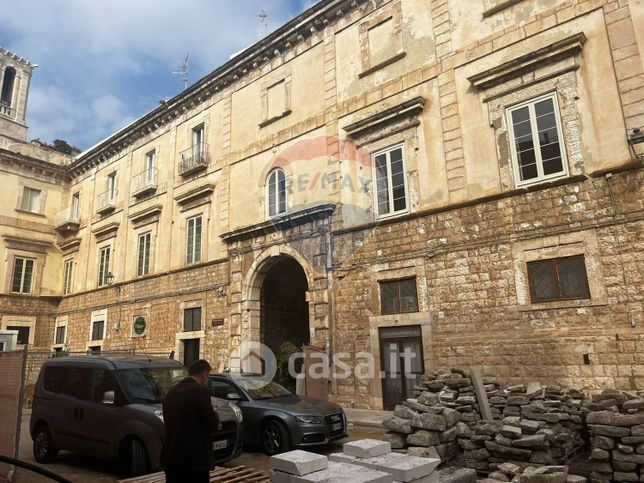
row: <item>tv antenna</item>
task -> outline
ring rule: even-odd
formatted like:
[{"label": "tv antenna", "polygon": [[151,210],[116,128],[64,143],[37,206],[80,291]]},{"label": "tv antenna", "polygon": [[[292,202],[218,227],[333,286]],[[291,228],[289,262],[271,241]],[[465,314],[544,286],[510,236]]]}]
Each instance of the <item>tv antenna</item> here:
[{"label": "tv antenna", "polygon": [[184,91],[187,87],[189,78],[189,50],[186,55],[184,60],[180,66],[178,66],[179,71],[173,71],[172,74],[183,75],[181,79],[184,84]]},{"label": "tv antenna", "polygon": [[260,21],[264,26],[264,35],[267,35],[268,23],[268,15],[264,9],[261,9],[256,15],[260,20]]}]

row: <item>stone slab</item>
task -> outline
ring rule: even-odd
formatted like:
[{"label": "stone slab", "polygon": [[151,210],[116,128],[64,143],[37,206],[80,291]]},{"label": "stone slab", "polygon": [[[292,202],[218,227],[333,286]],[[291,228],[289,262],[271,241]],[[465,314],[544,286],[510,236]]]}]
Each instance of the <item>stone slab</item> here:
[{"label": "stone slab", "polygon": [[394,479],[403,482],[409,482],[430,475],[440,463],[441,459],[426,458],[413,456],[397,453],[391,453],[381,456],[370,458],[358,458],[341,453],[334,453],[328,456],[329,461],[356,464],[364,467],[386,472],[392,475]]},{"label": "stone slab", "polygon": [[328,460],[326,456],[316,454],[300,450],[291,451],[272,456],[270,459],[272,469],[281,472],[300,476],[326,469],[328,465]]},{"label": "stone slab", "polygon": [[385,441],[372,439],[364,439],[345,443],[343,446],[343,452],[348,455],[360,458],[369,458],[384,455],[391,452],[392,448],[390,443]]},{"label": "stone slab", "polygon": [[340,463],[330,462],[326,469],[308,474],[303,476],[290,475],[289,483],[393,483],[393,477],[385,472],[365,468],[362,466],[345,463]]},{"label": "stone slab", "polygon": [[[412,480],[411,482],[406,482],[409,483],[439,483],[439,473],[437,472],[433,472],[432,474],[419,479]],[[395,479],[393,483],[403,483],[399,481]]]}]

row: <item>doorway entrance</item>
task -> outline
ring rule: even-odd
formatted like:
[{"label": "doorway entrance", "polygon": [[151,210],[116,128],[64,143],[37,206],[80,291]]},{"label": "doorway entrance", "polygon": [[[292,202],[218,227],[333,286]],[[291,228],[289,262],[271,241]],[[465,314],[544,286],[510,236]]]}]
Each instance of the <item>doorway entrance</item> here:
[{"label": "doorway entrance", "polygon": [[424,371],[423,350],[420,326],[404,326],[400,327],[385,327],[379,329],[381,367],[384,374],[382,382],[383,404],[385,410],[393,410],[395,406],[402,403],[405,399],[413,397],[413,388],[417,381]]},{"label": "doorway entrance", "polygon": [[[302,350],[302,346],[309,343],[310,338],[309,329],[309,314],[306,296],[308,285],[306,274],[300,264],[294,259],[288,256],[282,256],[273,263],[267,271],[261,286],[260,299],[260,341],[270,349],[275,354],[278,366],[278,376],[280,372],[286,373],[286,366],[289,355]],[[287,379],[280,382],[290,385],[291,381]]]},{"label": "doorway entrance", "polygon": [[199,360],[200,344],[200,339],[197,338],[193,339],[185,339],[182,341],[183,345],[183,365],[189,368],[195,361]]}]

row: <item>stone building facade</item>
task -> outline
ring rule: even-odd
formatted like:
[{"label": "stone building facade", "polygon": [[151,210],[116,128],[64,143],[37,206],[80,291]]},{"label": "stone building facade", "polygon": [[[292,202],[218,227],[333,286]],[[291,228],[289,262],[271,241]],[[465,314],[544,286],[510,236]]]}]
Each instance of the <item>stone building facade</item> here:
[{"label": "stone building facade", "polygon": [[40,316],[34,345],[47,349],[172,351],[183,362],[206,356],[217,369],[240,367],[238,347],[245,341],[264,341],[273,351],[290,353],[305,344],[321,347],[355,370],[349,377],[330,377],[330,396],[342,404],[375,409],[392,406],[412,385],[405,377],[361,377],[366,362],[373,359],[377,373],[400,364],[399,354],[410,350],[418,356],[402,363],[412,372],[455,366],[472,366],[507,379],[528,377],[595,390],[607,386],[627,389],[644,385],[642,193],[641,147],[633,130],[644,126],[644,3],[624,0],[323,0],[179,94],[62,167],[58,199],[59,216],[45,218],[57,251],[45,263],[58,274],[54,300],[46,283],[31,294],[4,294],[0,306]]}]

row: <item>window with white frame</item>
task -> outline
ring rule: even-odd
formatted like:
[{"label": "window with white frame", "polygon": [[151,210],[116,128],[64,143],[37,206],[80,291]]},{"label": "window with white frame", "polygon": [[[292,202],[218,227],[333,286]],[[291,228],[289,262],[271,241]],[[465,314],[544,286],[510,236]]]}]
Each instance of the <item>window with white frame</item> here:
[{"label": "window with white frame", "polygon": [[151,185],[154,181],[154,173],[156,161],[156,153],[154,149],[146,154],[145,161],[145,177],[146,185]]},{"label": "window with white frame", "polygon": [[20,209],[24,211],[35,213],[41,213],[42,209],[41,202],[42,194],[41,190],[36,189],[27,187],[24,187],[20,204]]},{"label": "window with white frame", "polygon": [[403,146],[401,145],[373,154],[374,174],[374,192],[377,216],[381,218],[398,214],[408,211],[406,179],[404,158],[403,153]]},{"label": "window with white frame", "polygon": [[111,172],[113,173],[108,174],[107,181],[107,189],[109,200],[112,201],[116,200],[116,177],[117,173],[115,172]]},{"label": "window with white frame", "polygon": [[285,174],[283,170],[278,168],[270,172],[268,176],[266,196],[267,198],[267,213],[268,217],[274,217],[286,213],[287,209],[287,204],[286,195],[287,191]]},{"label": "window with white frame", "polygon": [[561,123],[556,93],[552,93],[512,107],[508,109],[508,120],[514,169],[517,187],[567,175],[567,166],[563,141]]},{"label": "window with white frame", "polygon": [[77,192],[73,194],[72,199],[71,205],[70,220],[74,221],[79,220],[80,216],[80,194],[81,193]]},{"label": "window with white frame", "polygon": [[194,159],[201,159],[204,153],[205,142],[204,129],[204,125],[202,124],[192,129],[192,150]]},{"label": "window with white frame", "polygon": [[202,257],[202,223],[203,217],[200,215],[188,219],[187,224],[186,258],[186,263],[189,264],[200,262]]},{"label": "window with white frame", "polygon": [[70,294],[72,290],[73,278],[73,259],[67,259],[64,264],[63,290],[64,295]]},{"label": "window with white frame", "polygon": [[15,257],[12,278],[11,292],[18,293],[28,294],[32,293],[32,286],[34,274],[35,260],[33,259],[19,257]]},{"label": "window with white frame", "polygon": [[111,252],[111,247],[107,246],[100,249],[99,256],[99,262],[98,285],[99,287],[103,286],[107,284],[110,264]]},{"label": "window with white frame", "polygon": [[151,237],[151,233],[147,232],[138,236],[138,253],[137,276],[143,276],[148,275],[150,270],[150,257]]}]

